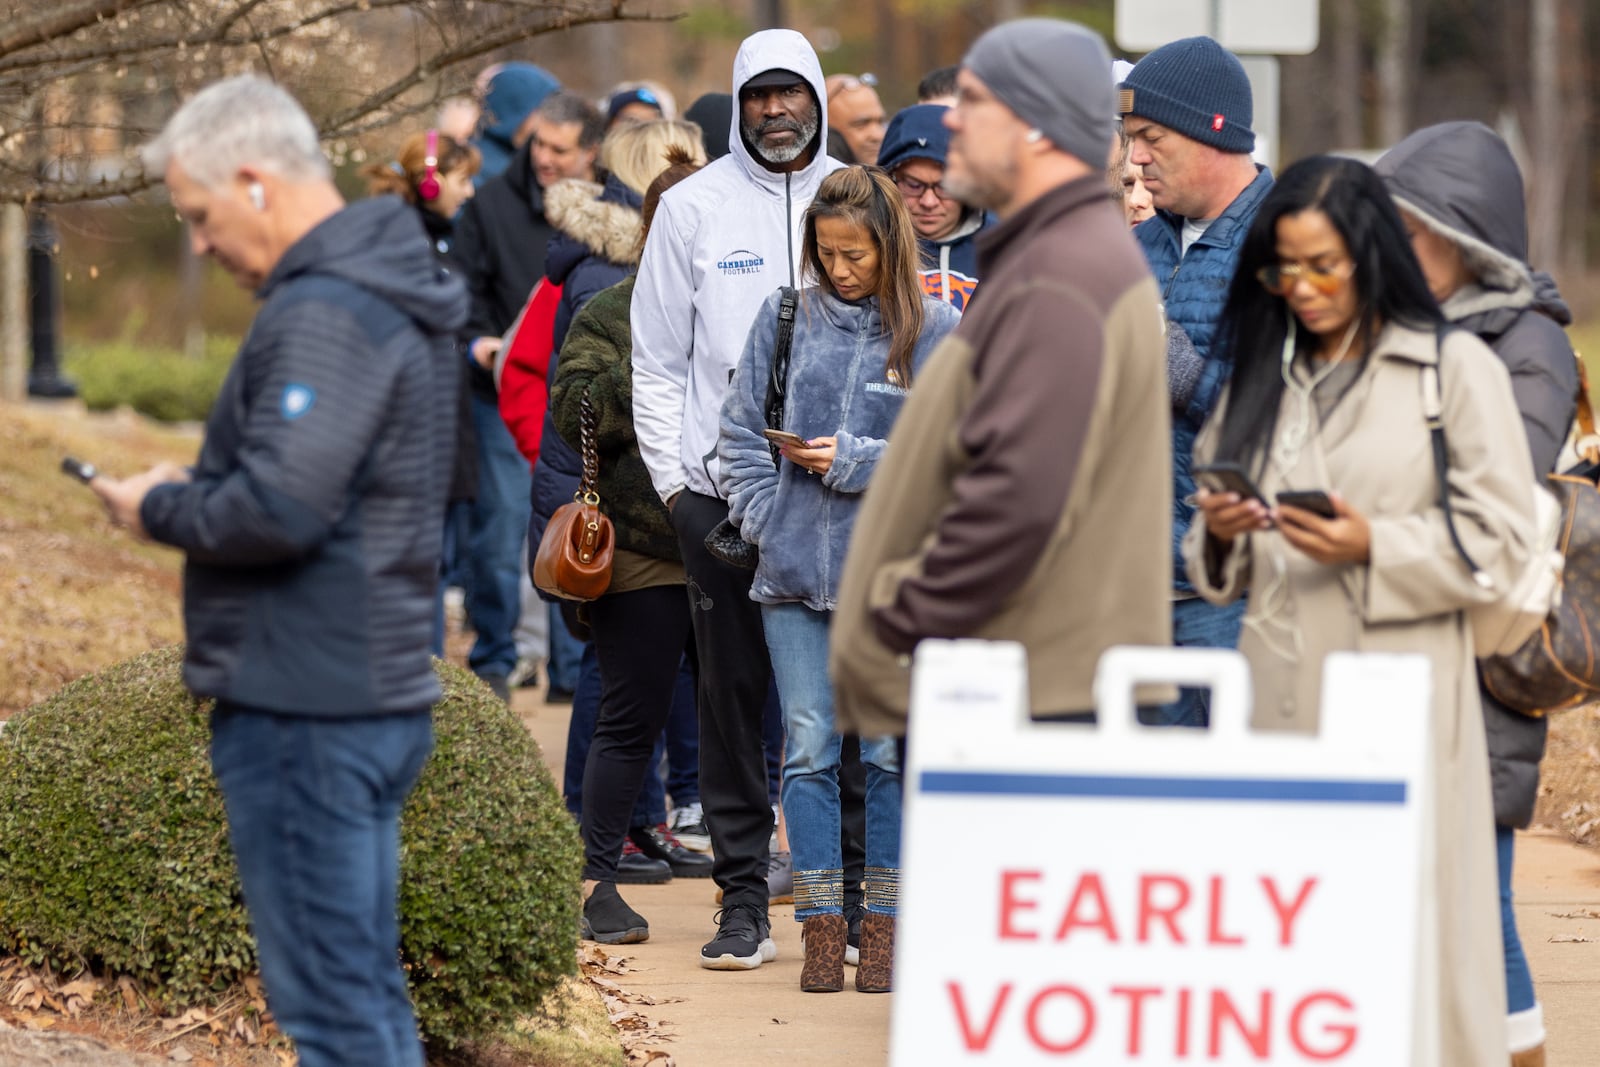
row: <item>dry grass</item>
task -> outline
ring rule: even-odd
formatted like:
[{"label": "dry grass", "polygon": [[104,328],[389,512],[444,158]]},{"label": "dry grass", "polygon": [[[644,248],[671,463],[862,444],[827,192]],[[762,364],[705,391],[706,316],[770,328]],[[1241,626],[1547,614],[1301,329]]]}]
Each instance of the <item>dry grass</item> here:
[{"label": "dry grass", "polygon": [[112,527],[93,493],[58,472],[61,458],[68,454],[94,462],[117,476],[135,473],[160,460],[192,462],[198,446],[197,432],[162,428],[130,414],[90,416],[74,405],[0,405],[0,589],[5,589],[5,611],[0,617],[0,717],[5,717],[41,698],[73,678],[181,638],[179,557],[169,550],[137,542],[124,531]]}]

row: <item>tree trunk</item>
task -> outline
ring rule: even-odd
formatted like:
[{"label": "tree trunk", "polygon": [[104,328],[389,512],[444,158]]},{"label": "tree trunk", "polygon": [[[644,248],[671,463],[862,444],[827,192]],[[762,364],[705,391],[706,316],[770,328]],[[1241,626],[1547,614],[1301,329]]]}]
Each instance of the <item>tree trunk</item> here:
[{"label": "tree trunk", "polygon": [[1559,0],[1530,0],[1529,72],[1532,86],[1531,157],[1539,163],[1528,173],[1530,262],[1553,267],[1558,262],[1566,172],[1571,155],[1562,130],[1573,119],[1561,106],[1561,51],[1559,47]]},{"label": "tree trunk", "polygon": [[28,328],[27,222],[24,206],[14,203],[0,204],[0,399],[21,402],[26,396],[29,360]]},{"label": "tree trunk", "polygon": [[1378,137],[1381,147],[1389,147],[1404,137],[1410,128],[1410,81],[1409,74],[1411,51],[1412,0],[1382,0],[1383,27],[1379,39],[1377,58],[1378,98]]},{"label": "tree trunk", "polygon": [[1364,148],[1366,141],[1363,107],[1360,9],[1358,5],[1334,3],[1330,7],[1332,46],[1332,102],[1335,144],[1342,148]]}]

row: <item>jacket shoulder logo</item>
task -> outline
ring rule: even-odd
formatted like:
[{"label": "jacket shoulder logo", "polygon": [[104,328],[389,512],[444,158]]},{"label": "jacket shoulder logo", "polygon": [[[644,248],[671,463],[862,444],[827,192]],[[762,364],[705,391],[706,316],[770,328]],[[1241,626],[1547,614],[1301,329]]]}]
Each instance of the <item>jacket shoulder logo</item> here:
[{"label": "jacket shoulder logo", "polygon": [[748,250],[741,249],[732,251],[717,261],[716,267],[725,275],[748,275],[761,273],[764,267],[764,259],[758,254]]},{"label": "jacket shoulder logo", "polygon": [[297,383],[289,383],[283,390],[280,401],[280,411],[284,419],[291,421],[296,420],[311,410],[316,400],[316,391],[309,386]]}]

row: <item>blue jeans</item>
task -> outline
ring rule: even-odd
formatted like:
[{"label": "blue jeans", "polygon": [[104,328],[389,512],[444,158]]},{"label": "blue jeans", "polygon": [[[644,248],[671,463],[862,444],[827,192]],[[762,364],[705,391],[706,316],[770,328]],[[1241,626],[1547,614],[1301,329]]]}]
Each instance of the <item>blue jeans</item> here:
[{"label": "blue jeans", "polygon": [[1537,1004],[1529,968],[1516,926],[1513,906],[1512,879],[1515,832],[1512,828],[1497,824],[1495,828],[1506,983],[1508,1012],[1515,1013],[1532,1009]]},{"label": "blue jeans", "polygon": [[[584,665],[585,657],[593,654],[591,645],[574,637],[564,621],[559,604],[541,605],[548,611],[549,619],[547,674],[550,689],[576,693],[580,685],[581,672],[588,668]],[[598,672],[596,667],[595,699],[598,703]]]},{"label": "blue jeans", "polygon": [[675,809],[699,802],[699,728],[697,702],[697,679],[695,666],[687,654],[680,665],[664,737],[667,763],[666,790]]},{"label": "blue jeans", "polygon": [[[841,829],[839,777],[841,739],[835,728],[833,693],[827,670],[830,615],[796,603],[762,605],[762,619],[787,730],[781,798],[794,865],[796,919],[843,912]],[[902,787],[896,744],[892,738],[861,738],[861,759],[866,768],[866,866],[863,878],[866,911],[894,915],[898,896]]]},{"label": "blue jeans", "polygon": [[[1193,598],[1172,602],[1174,644],[1179,647],[1236,648],[1246,607],[1244,599],[1218,608],[1203,599]],[[1164,726],[1209,727],[1210,692],[1205,689],[1182,688],[1176,703],[1152,708],[1140,708],[1139,715],[1140,721],[1150,725]]]},{"label": "blue jeans", "polygon": [[423,1052],[398,953],[399,816],[433,746],[432,723],[426,708],[416,713],[323,718],[286,715],[220,702],[212,715],[212,766],[226,806],[230,834],[270,1007],[280,1026],[296,1043],[302,1067],[423,1067]]},{"label": "blue jeans", "polygon": [[472,399],[472,415],[478,443],[479,473],[476,498],[469,507],[466,561],[468,572],[465,607],[477,636],[468,658],[469,667],[480,676],[508,676],[517,661],[515,633],[521,610],[521,570],[524,564],[523,548],[530,517],[531,471],[502,420],[496,404],[474,395]]}]

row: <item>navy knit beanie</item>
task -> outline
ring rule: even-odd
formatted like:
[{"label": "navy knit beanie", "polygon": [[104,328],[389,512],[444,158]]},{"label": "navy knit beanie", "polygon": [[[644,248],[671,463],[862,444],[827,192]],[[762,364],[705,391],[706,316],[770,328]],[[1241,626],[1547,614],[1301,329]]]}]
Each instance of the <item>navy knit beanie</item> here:
[{"label": "navy knit beanie", "polygon": [[1254,147],[1252,90],[1247,75],[1238,59],[1210,37],[1199,36],[1172,41],[1143,57],[1120,85],[1119,113],[1148,119],[1197,141],[1234,153],[1250,153]]}]

